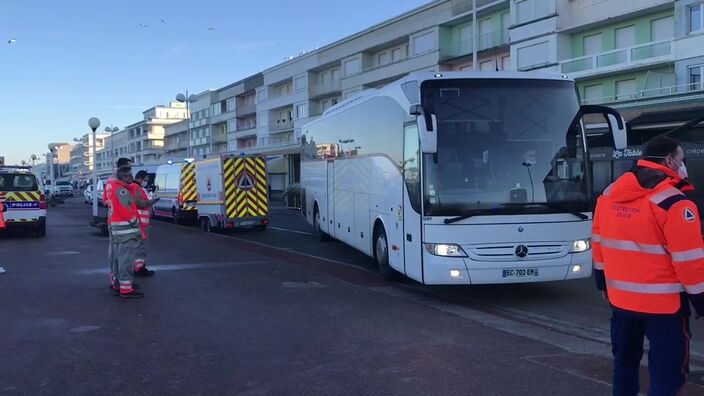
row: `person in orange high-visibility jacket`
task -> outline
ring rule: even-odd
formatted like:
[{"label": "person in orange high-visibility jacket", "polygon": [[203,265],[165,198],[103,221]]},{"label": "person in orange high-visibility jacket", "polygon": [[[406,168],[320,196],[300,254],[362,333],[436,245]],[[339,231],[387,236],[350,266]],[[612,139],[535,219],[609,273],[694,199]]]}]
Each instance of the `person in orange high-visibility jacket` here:
[{"label": "person in orange high-visibility jacket", "polygon": [[151,214],[150,208],[156,200],[150,200],[147,193],[146,188],[149,176],[145,170],[140,170],[135,176],[132,188],[137,202],[139,219],[143,237],[137,246],[134,267],[134,275],[140,277],[146,277],[154,275],[154,271],[150,270],[146,267],[146,261],[148,246],[148,231]]},{"label": "person in orange high-visibility jacket", "polygon": [[131,189],[132,182],[131,167],[123,166],[117,170],[117,182],[114,182],[110,197],[108,224],[111,236],[113,260],[112,266],[113,272],[117,274],[119,288],[115,294],[125,298],[137,298],[144,297],[142,293],[135,291],[133,284],[133,275],[135,254],[138,243],[143,238],[137,211],[137,204]]},{"label": "person in orange high-visibility jacket", "polygon": [[612,183],[598,199],[594,217],[592,238],[595,275],[597,286],[612,305],[611,334],[614,365],[613,395],[637,395],[639,391],[639,370],[643,349],[644,336],[648,337],[650,348],[649,353],[650,395],[666,396],[676,395],[685,383],[688,372],[690,302],[698,314],[704,313],[704,245],[701,234],[699,214],[696,205],[684,195],[682,191],[691,191],[692,187],[688,181],[683,151],[678,142],[665,136],[656,136],[645,145],[644,156],[635,167]]},{"label": "person in orange high-visibility jacket", "polygon": [[[110,287],[117,292],[119,289],[119,285],[116,277],[117,273],[116,269],[117,263],[115,256],[114,258],[113,250],[112,235],[110,231],[110,227],[108,227],[108,235],[109,239],[108,250],[108,259],[109,277]],[[115,185],[119,182],[116,174],[107,179],[104,185],[103,194],[103,203],[109,208],[111,204],[112,195]],[[118,159],[116,163],[116,169],[131,166],[132,163],[130,159],[122,157]],[[97,194],[97,191],[92,192]]]}]

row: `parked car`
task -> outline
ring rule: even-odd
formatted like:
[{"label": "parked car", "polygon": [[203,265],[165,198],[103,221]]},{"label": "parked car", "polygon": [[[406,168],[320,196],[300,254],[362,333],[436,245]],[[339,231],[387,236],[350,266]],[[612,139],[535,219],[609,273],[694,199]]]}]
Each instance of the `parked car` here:
[{"label": "parked car", "polygon": [[86,204],[91,204],[92,202],[92,186],[87,186],[83,192],[83,194],[84,200]]},{"label": "parked car", "polygon": [[74,191],[70,181],[66,180],[57,180],[54,184],[52,191],[53,195],[60,196],[74,196]]}]

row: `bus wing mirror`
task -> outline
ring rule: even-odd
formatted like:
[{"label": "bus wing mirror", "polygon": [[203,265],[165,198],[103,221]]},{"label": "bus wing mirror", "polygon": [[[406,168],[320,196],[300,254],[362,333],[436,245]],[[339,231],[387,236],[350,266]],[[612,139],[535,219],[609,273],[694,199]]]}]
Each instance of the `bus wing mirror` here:
[{"label": "bus wing mirror", "polygon": [[618,150],[625,149],[627,146],[627,134],[625,121],[623,119],[619,114],[618,118],[612,114],[608,114],[606,116],[609,126],[609,127],[612,132],[614,144],[614,148]]},{"label": "bus wing mirror", "polygon": [[426,115],[418,115],[417,120],[421,149],[422,153],[427,154],[433,154],[437,152],[437,120],[435,114],[430,114],[431,125],[428,125]]},{"label": "bus wing mirror", "polygon": [[583,105],[580,109],[581,116],[588,114],[600,114],[604,116],[611,132],[615,149],[623,149],[627,147],[627,127],[625,121],[618,111],[610,107],[595,105]]}]

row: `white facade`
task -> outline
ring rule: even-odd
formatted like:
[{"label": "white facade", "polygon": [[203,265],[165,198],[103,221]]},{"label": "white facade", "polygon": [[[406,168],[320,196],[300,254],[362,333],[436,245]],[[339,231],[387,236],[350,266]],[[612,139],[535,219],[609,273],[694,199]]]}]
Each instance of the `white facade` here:
[{"label": "white facade", "polygon": [[[77,179],[84,179],[89,177],[93,169],[93,137],[92,133],[88,133],[77,139],[77,144],[72,147],[70,157],[70,172],[73,177]],[[96,133],[96,153],[104,148],[105,140],[108,136],[106,133]]]}]

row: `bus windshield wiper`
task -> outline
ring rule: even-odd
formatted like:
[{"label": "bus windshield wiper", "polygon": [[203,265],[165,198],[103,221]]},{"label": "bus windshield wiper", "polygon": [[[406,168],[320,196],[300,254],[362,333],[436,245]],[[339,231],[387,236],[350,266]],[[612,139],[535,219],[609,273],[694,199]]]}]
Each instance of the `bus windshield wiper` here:
[{"label": "bus windshield wiper", "polygon": [[561,205],[555,203],[549,202],[529,202],[525,203],[506,203],[501,206],[513,207],[520,206],[525,206],[538,205],[558,210],[563,213],[571,214],[577,217],[582,220],[588,220],[589,217],[578,211],[571,210]]},{"label": "bus windshield wiper", "polygon": [[515,214],[519,214],[522,212],[514,210],[508,211],[504,208],[498,207],[500,208],[495,208],[479,209],[471,210],[461,215],[456,217],[450,218],[444,220],[444,224],[450,224],[458,222],[472,217],[478,215],[496,215]]}]

